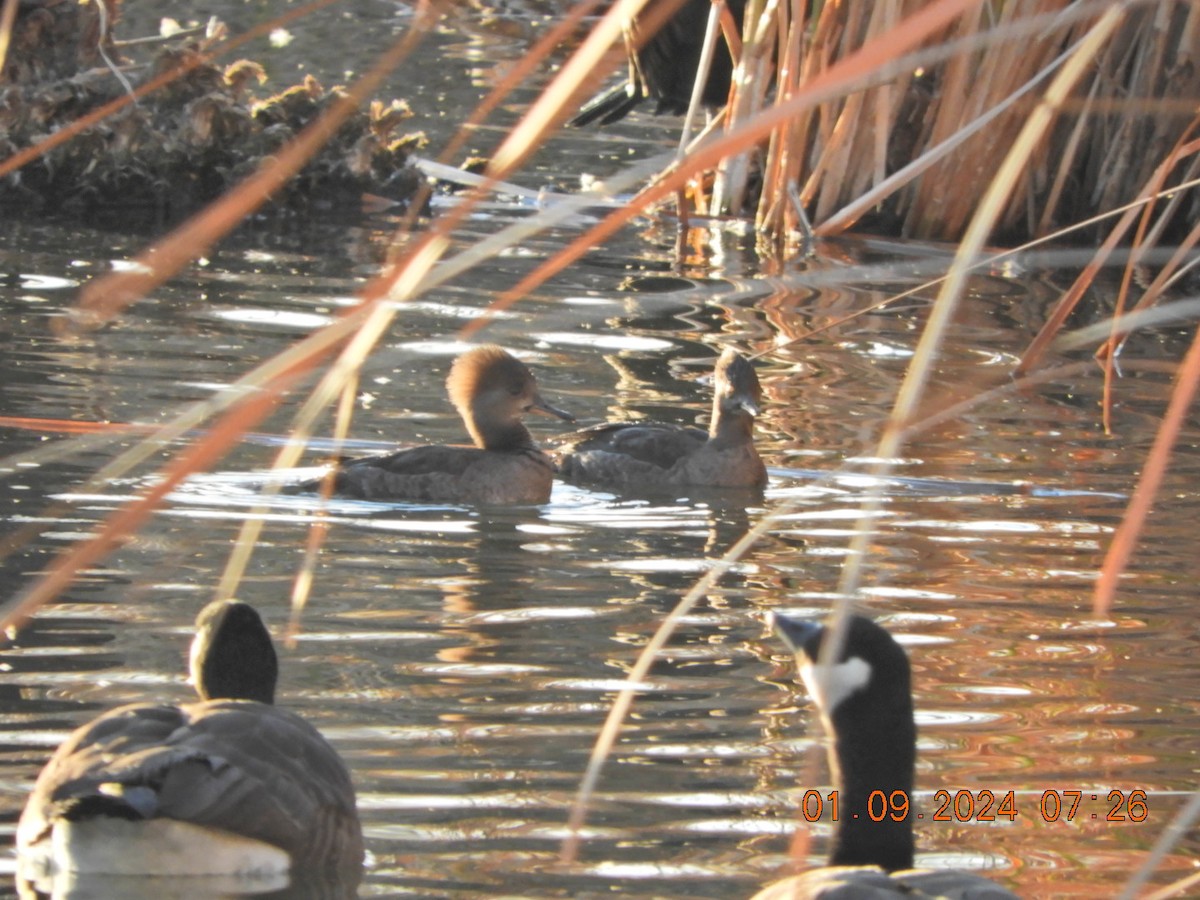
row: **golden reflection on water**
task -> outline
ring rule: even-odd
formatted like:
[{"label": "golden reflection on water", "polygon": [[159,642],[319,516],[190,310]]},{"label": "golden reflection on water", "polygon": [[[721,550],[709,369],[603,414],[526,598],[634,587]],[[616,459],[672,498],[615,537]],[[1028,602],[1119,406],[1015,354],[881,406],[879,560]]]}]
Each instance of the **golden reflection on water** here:
[{"label": "golden reflection on water", "polygon": [[[808,704],[762,620],[778,607],[817,617],[829,607],[863,490],[862,463],[847,463],[847,477],[814,480],[867,451],[884,418],[924,312],[922,303],[868,317],[838,333],[780,348],[777,343],[879,294],[871,287],[730,290],[727,282],[696,285],[681,297],[617,292],[610,268],[582,263],[564,293],[612,298],[599,321],[584,324],[552,298],[533,301],[488,337],[540,355],[539,380],[566,405],[578,398],[595,415],[700,417],[709,404],[702,363],[727,341],[765,354],[758,364],[768,399],[758,433],[773,476],[764,504],[798,496],[803,502],[688,616],[649,676],[600,784],[579,863],[556,863],[566,813],[604,713],[652,631],[707,564],[762,515],[762,509],[626,498],[559,485],[544,508],[487,512],[336,502],[327,510],[331,529],[297,646],[283,652],[283,700],[322,727],[346,757],[357,781],[371,857],[363,892],[447,895],[745,897],[783,865],[804,789],[828,789]],[[1195,506],[1200,434],[1193,423],[1112,621],[1090,622],[1091,581],[1170,386],[1165,375],[1141,373],[1121,385],[1120,437],[1102,434],[1094,381],[1004,397],[914,441],[883,497],[863,596],[909,648],[920,720],[917,810],[920,862],[980,866],[1028,896],[1108,896],[1130,874],[1194,785],[1200,699],[1181,687],[1194,683]],[[181,661],[191,620],[210,592],[250,501],[243,473],[262,469],[271,450],[248,440],[218,475],[183,489],[145,537],[129,542],[0,653],[5,678],[0,722],[8,732],[0,794],[10,824],[49,745],[99,709],[129,700],[185,698]],[[354,273],[331,272],[274,291],[268,263],[230,278],[205,304],[147,306],[144,319],[92,336],[89,348],[58,347],[22,316],[12,292],[0,296],[2,383],[12,410],[47,417],[153,419],[286,344],[288,336],[222,309],[310,307],[352,292]],[[460,440],[441,390],[445,355],[413,354],[412,345],[448,346],[457,319],[426,306],[392,340],[354,430],[362,440]],[[950,394],[974,386],[1028,337],[1027,315],[1045,286],[989,279],[941,364],[937,388]],[[22,499],[5,521],[33,514],[50,494],[67,494],[71,512],[19,560],[16,582],[140,486],[122,483],[103,495],[70,495],[80,469],[50,465],[17,473],[4,484]],[[278,498],[241,594],[282,629],[291,577],[315,509],[311,498]],[[1021,814],[1013,824],[930,820],[938,791],[1013,792]],[[1075,822],[1047,821],[1038,806],[1045,791],[1098,793]],[[1148,792],[1147,821],[1108,821],[1104,799],[1111,790]],[[1166,872],[1186,873],[1200,850],[1193,835],[1167,861]],[[484,282],[441,300],[482,305],[495,285]],[[830,824],[815,823],[809,853],[822,857]],[[61,255],[42,248],[40,266],[69,269]],[[602,327],[609,341],[577,340]]]}]

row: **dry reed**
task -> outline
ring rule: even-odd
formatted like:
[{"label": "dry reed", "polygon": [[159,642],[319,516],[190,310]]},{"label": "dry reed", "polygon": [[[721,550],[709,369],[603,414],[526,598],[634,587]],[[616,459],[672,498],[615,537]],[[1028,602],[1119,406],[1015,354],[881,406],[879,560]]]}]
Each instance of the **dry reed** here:
[{"label": "dry reed", "polygon": [[[858,86],[781,124],[770,136],[757,224],[774,235],[794,226],[785,197],[794,185],[817,226],[831,220],[840,231],[858,220],[838,213],[853,205],[879,229],[912,238],[958,240],[1024,120],[1043,99],[1022,89],[1059,65],[1063,49],[1077,42],[1106,10],[1117,8],[1123,19],[1084,79],[1052,111],[1052,123],[998,218],[994,237],[1031,239],[1129,201],[1150,181],[1152,173],[1195,123],[1200,70],[1195,64],[1200,8],[1185,2],[1078,3],[1067,0],[1016,0],[1000,4],[977,4],[923,44],[926,52],[891,68],[895,54],[880,56],[876,71]],[[871,4],[821,3],[815,22],[804,19],[806,3],[773,3],[770,29],[758,18],[747,14],[743,78],[735,79],[735,91],[749,81],[751,107],[761,98],[760,71],[768,42],[777,60],[776,103],[781,103],[820,73],[877,37],[894,33],[897,22],[927,5],[923,0]],[[875,192],[894,172],[934,153],[918,174]],[[1192,214],[1196,198],[1190,193],[1172,200],[1173,222]],[[1179,165],[1169,175],[1178,182],[1187,178],[1191,170]],[[742,213],[731,197],[719,211]],[[875,200],[869,211],[856,206],[868,194]]]}]

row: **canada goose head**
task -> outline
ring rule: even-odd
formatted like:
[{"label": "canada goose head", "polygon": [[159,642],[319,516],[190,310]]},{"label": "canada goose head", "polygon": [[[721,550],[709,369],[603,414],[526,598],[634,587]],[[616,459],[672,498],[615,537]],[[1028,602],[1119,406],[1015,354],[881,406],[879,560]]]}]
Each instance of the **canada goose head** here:
[{"label": "canada goose head", "polygon": [[831,865],[876,865],[888,871],[911,867],[914,853],[911,818],[898,822],[888,815],[876,823],[869,814],[871,795],[881,791],[885,799],[896,790],[911,799],[914,777],[916,730],[913,712],[910,667],[906,653],[888,632],[870,619],[856,615],[847,618],[840,647],[829,646],[833,634],[825,625],[798,620],[776,613],[772,618],[775,629],[796,658],[799,674],[821,716],[830,744],[830,764],[843,812],[835,829],[829,860]]},{"label": "canada goose head", "polygon": [[[809,898],[845,898],[849,900],[891,900],[954,896],[963,900],[1015,900],[1016,895],[980,876],[953,870],[913,870],[912,798],[916,735],[909,660],[904,650],[884,628],[862,615],[848,615],[838,633],[824,625],[772,613],[772,625],[796,659],[799,675],[819,712],[830,743],[830,767],[839,797],[839,809],[827,865],[778,881],[756,894],[754,900],[805,900]],[[889,814],[876,823],[880,809],[897,809],[900,803],[907,804],[908,813],[899,823]]]},{"label": "canada goose head", "polygon": [[234,699],[251,700],[273,705],[278,673],[278,661],[270,635],[257,611],[251,605],[235,600],[219,600],[206,605],[197,617],[195,634],[190,651],[190,679],[201,700]]}]

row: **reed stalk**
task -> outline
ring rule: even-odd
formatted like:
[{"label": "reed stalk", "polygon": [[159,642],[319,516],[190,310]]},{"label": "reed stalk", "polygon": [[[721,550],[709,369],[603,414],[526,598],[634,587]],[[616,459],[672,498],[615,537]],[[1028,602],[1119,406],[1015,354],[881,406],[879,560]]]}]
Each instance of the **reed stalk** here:
[{"label": "reed stalk", "polygon": [[[1062,47],[1077,42],[1112,4],[1063,0],[1015,0],[1001,4],[978,4],[922,43],[928,59],[894,67],[898,54],[885,51],[859,83],[778,125],[767,142],[757,225],[777,240],[794,224],[785,216],[787,191],[794,185],[817,227],[832,221],[840,231],[866,216],[871,229],[919,239],[956,240],[963,234],[992,177],[1038,96],[1022,90],[1059,64]],[[1132,200],[1197,118],[1192,98],[1200,94],[1200,66],[1196,65],[1200,12],[1194,3],[1128,1],[1114,5],[1123,12],[1122,22],[1088,74],[1062,104],[1002,210],[995,235],[1011,239],[1032,239]],[[771,6],[776,27],[774,96],[779,104],[869,41],[895,33],[896,23],[926,5],[924,0],[889,0],[877,4],[821,3],[815,20],[805,20],[805,4],[780,2]],[[750,106],[761,96],[762,58],[746,53],[734,90],[750,92]],[[1193,212],[1195,194],[1179,195],[1155,236],[1163,235]],[[909,179],[888,182],[895,173],[939,147],[945,148]],[[744,38],[747,46],[761,46],[765,31],[759,18],[747,15]],[[739,214],[734,195],[717,195],[714,212]],[[862,209],[860,197],[873,197],[871,209]],[[1188,173],[1177,169],[1171,178],[1183,181]],[[735,95],[733,109],[746,105]]]}]

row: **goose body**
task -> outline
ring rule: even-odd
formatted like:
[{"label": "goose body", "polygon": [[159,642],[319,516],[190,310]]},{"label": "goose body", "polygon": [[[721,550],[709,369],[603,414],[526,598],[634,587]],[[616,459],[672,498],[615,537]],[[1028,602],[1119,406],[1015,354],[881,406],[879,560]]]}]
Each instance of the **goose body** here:
[{"label": "goose body", "polygon": [[131,704],[112,710],[76,730],[58,749],[38,777],[18,824],[17,845],[22,875],[34,879],[68,873],[119,875],[269,875],[302,869],[349,870],[362,866],[363,846],[351,778],[337,754],[316,729],[296,715],[272,705],[278,663],[269,636],[255,609],[243,603],[224,601],[208,605],[200,615],[192,655],[192,676],[202,700],[182,705]]},{"label": "goose body", "polygon": [[[456,358],[446,382],[450,399],[462,417],[475,445],[427,445],[340,462],[334,475],[334,492],[340,496],[370,500],[402,500],[441,503],[485,504],[537,504],[549,501],[555,468],[553,460],[536,446],[522,419],[527,413],[540,412],[570,420],[571,415],[548,404],[541,396],[535,378],[526,365],[501,348],[483,345]],[[320,480],[305,484],[301,489],[317,489]]]},{"label": "goose body", "polygon": [[844,642],[836,659],[823,660],[820,652],[829,632],[821,625],[774,613],[772,619],[775,630],[796,658],[799,675],[819,712],[830,742],[829,765],[839,797],[839,817],[834,829],[828,865],[778,881],[756,894],[754,900],[885,900],[889,898],[954,898],[958,900],[1011,900],[1017,896],[981,876],[954,871],[913,869],[914,843],[911,813],[900,822],[886,815],[877,823],[867,813],[870,793],[901,791],[910,799],[913,791],[916,741],[910,665],[905,651],[884,628],[864,616],[852,615],[847,622]]},{"label": "goose body", "polygon": [[753,900],[1015,900],[1016,895],[993,882],[981,877],[962,872],[915,869],[888,873],[876,866],[848,866],[815,869],[774,883],[756,894]]},{"label": "goose body", "polygon": [[768,475],[753,443],[753,421],[758,412],[763,392],[752,364],[730,348],[719,357],[713,375],[714,400],[709,430],[670,424],[630,422],[605,423],[567,436],[555,450],[561,474],[566,481],[623,491],[662,492],[683,487],[761,489],[766,483]]},{"label": "goose body", "polygon": [[[626,80],[591,99],[569,123],[574,126],[584,126],[596,121],[607,124],[620,120],[647,98],[654,100],[656,114],[681,115],[687,111],[698,70],[712,4],[709,0],[685,0],[656,33],[643,40],[639,32],[641,24],[639,19],[632,20],[625,32],[630,73]],[[718,37],[716,51],[702,92],[702,103],[715,108],[724,105],[729,97],[733,68],[733,61],[726,42]],[[745,0],[725,0],[735,21],[741,25],[745,10]],[[641,16],[642,20],[656,3],[651,0]]]}]

